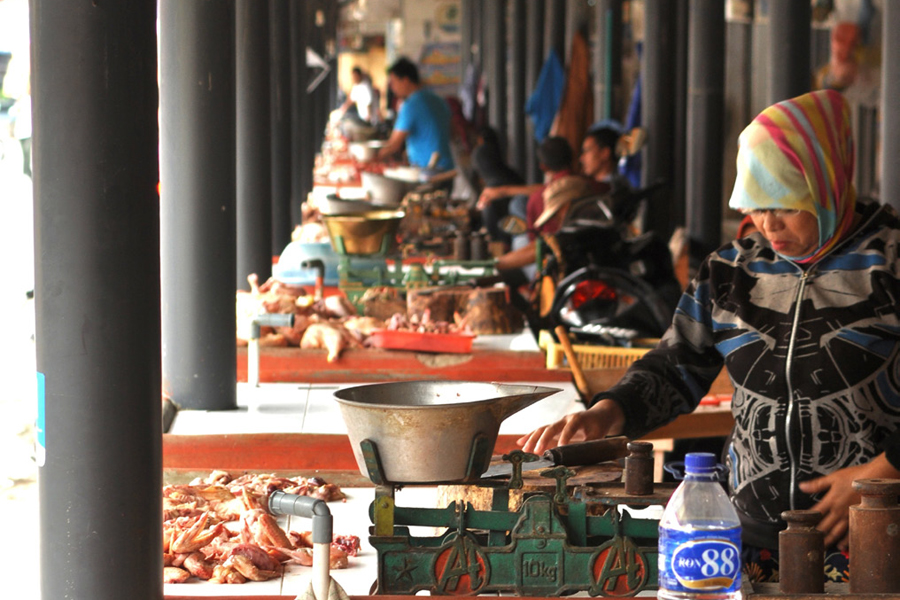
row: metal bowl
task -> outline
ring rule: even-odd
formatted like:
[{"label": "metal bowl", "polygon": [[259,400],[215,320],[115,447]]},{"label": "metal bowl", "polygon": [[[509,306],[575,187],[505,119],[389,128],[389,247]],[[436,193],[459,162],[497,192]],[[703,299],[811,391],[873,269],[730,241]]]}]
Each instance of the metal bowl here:
[{"label": "metal bowl", "polygon": [[386,144],[382,141],[372,140],[373,141],[359,142],[351,142],[349,145],[349,152],[352,157],[358,161],[363,162],[370,162],[376,160],[378,155],[378,151]]},{"label": "metal bowl", "polygon": [[370,212],[379,208],[366,200],[350,199],[341,198],[331,194],[320,205],[320,212],[324,215],[339,215],[356,214]]},{"label": "metal bowl", "polygon": [[400,223],[405,213],[401,211],[387,210],[377,210],[354,214],[336,215],[323,215],[323,219],[327,228],[333,249],[339,254],[360,255],[385,255],[397,247],[396,233]]},{"label": "metal bowl", "polygon": [[371,477],[361,444],[365,439],[375,445],[385,481],[393,483],[452,482],[480,476],[489,466],[500,424],[505,418],[541,399],[559,391],[555,388],[526,385],[449,381],[409,381],[366,385],[342,389],[335,392],[361,474]]},{"label": "metal bowl", "polygon": [[361,184],[373,204],[385,206],[399,206],[405,195],[417,187],[418,183],[406,181],[389,177],[376,173],[365,171],[361,171]]}]

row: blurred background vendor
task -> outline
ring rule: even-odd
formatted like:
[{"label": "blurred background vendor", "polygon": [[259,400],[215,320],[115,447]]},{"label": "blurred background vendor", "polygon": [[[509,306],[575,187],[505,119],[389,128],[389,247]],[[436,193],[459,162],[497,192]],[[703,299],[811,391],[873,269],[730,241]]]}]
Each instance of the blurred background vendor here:
[{"label": "blurred background vendor", "polygon": [[[454,167],[450,144],[451,111],[447,102],[420,82],[418,68],[408,58],[400,58],[388,69],[388,83],[392,92],[402,100],[392,132],[386,143],[379,151],[378,158],[382,160],[389,158],[405,148],[408,160],[411,165],[419,167],[431,167],[441,170],[448,170]],[[436,156],[436,162],[431,164],[433,156]]]}]

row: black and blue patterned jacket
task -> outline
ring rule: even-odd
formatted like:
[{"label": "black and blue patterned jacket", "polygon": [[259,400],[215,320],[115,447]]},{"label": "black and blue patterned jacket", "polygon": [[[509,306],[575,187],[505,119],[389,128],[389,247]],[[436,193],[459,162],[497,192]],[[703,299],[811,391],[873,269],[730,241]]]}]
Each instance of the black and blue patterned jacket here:
[{"label": "black and blue patterned jacket", "polygon": [[744,524],[744,543],[776,548],[782,510],[810,508],[818,498],[801,493],[797,484],[848,466],[864,463],[885,451],[890,464],[900,469],[900,255],[900,219],[892,208],[861,200],[856,207],[861,219],[856,231],[821,260],[805,269],[778,256],[758,233],[724,246],[704,260],[696,278],[683,295],[671,325],[658,347],[636,362],[617,385],[593,399],[612,398],[622,406],[626,417],[626,436],[638,437],[696,408],[724,364],[735,389],[732,404],[735,424],[727,451],[730,496]]}]

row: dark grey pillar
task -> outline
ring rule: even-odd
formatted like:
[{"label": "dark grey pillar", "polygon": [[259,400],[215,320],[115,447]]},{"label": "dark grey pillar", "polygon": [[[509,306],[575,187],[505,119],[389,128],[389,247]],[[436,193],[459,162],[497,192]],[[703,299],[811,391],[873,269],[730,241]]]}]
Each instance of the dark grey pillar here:
[{"label": "dark grey pillar", "polygon": [[545,45],[545,50],[548,55],[551,50],[555,50],[561,62],[566,65],[567,49],[565,46],[566,26],[566,0],[545,0],[546,11],[544,35]]},{"label": "dark grey pillar", "polygon": [[597,120],[613,118],[622,113],[621,107],[622,97],[621,82],[622,68],[622,0],[599,0],[595,8],[596,22],[596,37],[593,56],[594,68],[594,112]]},{"label": "dark grey pillar", "polygon": [[700,251],[705,254],[718,247],[721,241],[722,203],[722,161],[723,153],[725,30],[724,13],[721,0],[690,0],[689,15],[687,126],[686,201],[687,216],[686,224],[691,242],[697,242]]},{"label": "dark grey pillar", "polygon": [[667,232],[668,236],[676,226],[686,224],[685,203],[686,181],[686,168],[688,75],[688,0],[672,0],[675,4],[675,49],[675,87],[671,95],[674,106],[674,133],[671,157],[673,174],[670,203],[672,210],[670,217],[673,229]]},{"label": "dark grey pillar", "polygon": [[473,30],[473,22],[478,6],[477,0],[460,0],[460,81],[463,82],[469,66],[472,62]]},{"label": "dark grey pillar", "polygon": [[769,34],[768,51],[769,105],[809,92],[811,88],[810,46],[811,8],[809,2],[799,2],[795,0],[769,0],[769,16],[768,20]]},{"label": "dark grey pillar", "polygon": [[484,3],[484,45],[485,49],[484,62],[484,73],[486,77],[488,92],[488,122],[497,132],[499,139],[503,141],[505,149],[508,145],[507,140],[507,113],[506,109],[507,95],[507,77],[506,0],[492,0]]},{"label": "dark grey pillar", "polygon": [[[39,386],[36,454],[39,468],[41,593],[43,599],[76,598],[118,600],[125,592],[129,598],[155,600],[163,595],[160,491],[162,482],[162,434],[160,337],[158,161],[155,0],[92,4],[57,0],[31,0],[31,14],[34,175],[36,356]],[[6,519],[22,519],[21,515],[8,514]]]},{"label": "dark grey pillar", "polygon": [[675,147],[675,128],[676,120],[674,96],[676,92],[676,40],[677,26],[676,3],[671,0],[645,0],[645,29],[641,71],[643,79],[642,119],[649,138],[643,152],[643,164],[642,179],[645,185],[663,181],[670,185],[650,199],[645,221],[645,229],[656,232],[666,240],[676,225],[674,221],[677,212],[674,199],[676,186],[673,158]]},{"label": "dark grey pillar", "polygon": [[893,33],[900,31],[900,7],[896,3],[885,2],[883,16],[881,105],[882,114],[881,121],[881,177],[880,196],[883,201],[900,210],[900,113],[896,105],[896,99],[900,93],[900,37],[894,37]]},{"label": "dark grey pillar", "polygon": [[234,294],[236,261],[235,170],[235,13],[233,0],[161,0],[159,9],[160,85],[160,141],[163,374],[163,393],[184,408],[214,410],[236,408],[236,364]]},{"label": "dark grey pillar", "polygon": [[736,175],[737,141],[739,134],[752,118],[751,107],[752,77],[751,73],[752,39],[752,20],[745,19],[726,22],[725,81],[725,127],[723,145],[723,204],[730,195]]},{"label": "dark grey pillar", "polygon": [[236,170],[237,260],[237,289],[249,290],[247,276],[254,272],[262,282],[270,277],[272,264],[271,146],[269,52],[269,27],[268,2],[257,0],[236,0],[236,142],[237,166]]},{"label": "dark grey pillar", "polygon": [[510,29],[509,93],[508,104],[508,130],[509,148],[507,152],[511,166],[519,173],[524,175],[526,164],[526,154],[527,134],[525,124],[524,106],[527,99],[526,92],[526,8],[527,0],[512,0],[509,13]]},{"label": "dark grey pillar", "polygon": [[312,151],[311,143],[312,129],[312,102],[306,91],[308,78],[308,70],[306,66],[305,50],[308,40],[309,7],[304,3],[293,0],[289,3],[290,54],[290,72],[291,106],[290,118],[291,130],[291,219],[292,225],[302,224],[302,205],[312,187],[312,174],[307,168],[311,163],[309,156]]},{"label": "dark grey pillar", "polygon": [[293,224],[291,217],[291,139],[290,46],[288,6],[289,0],[269,0],[270,46],[271,59],[270,68],[271,167],[272,237],[272,255],[279,255],[290,241]]},{"label": "dark grey pillar", "polygon": [[[528,40],[525,59],[525,78],[526,100],[534,91],[545,58],[543,36],[545,9],[544,0],[528,0],[525,26]],[[535,138],[533,122],[530,118],[526,118],[526,166],[524,176],[529,183],[540,182],[541,174],[536,153],[537,143]]]}]

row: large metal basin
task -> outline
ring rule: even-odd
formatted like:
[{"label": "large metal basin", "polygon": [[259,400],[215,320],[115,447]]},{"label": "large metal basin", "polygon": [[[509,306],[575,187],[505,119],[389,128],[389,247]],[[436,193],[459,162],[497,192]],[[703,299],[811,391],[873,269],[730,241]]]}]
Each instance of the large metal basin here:
[{"label": "large metal basin", "polygon": [[360,255],[382,255],[388,253],[397,247],[396,232],[405,213],[401,211],[385,210],[376,210],[352,214],[338,215],[322,215],[327,229],[333,249],[339,254]]},{"label": "large metal basin", "polygon": [[[370,476],[361,444],[365,439],[375,444],[385,480],[392,483],[452,482],[478,476],[487,469],[501,422],[507,417],[537,401],[559,391],[555,388],[526,385],[449,381],[409,381],[358,386],[339,390],[333,394],[338,401],[361,474]],[[470,470],[469,464],[475,438],[483,438],[487,451]]]}]

